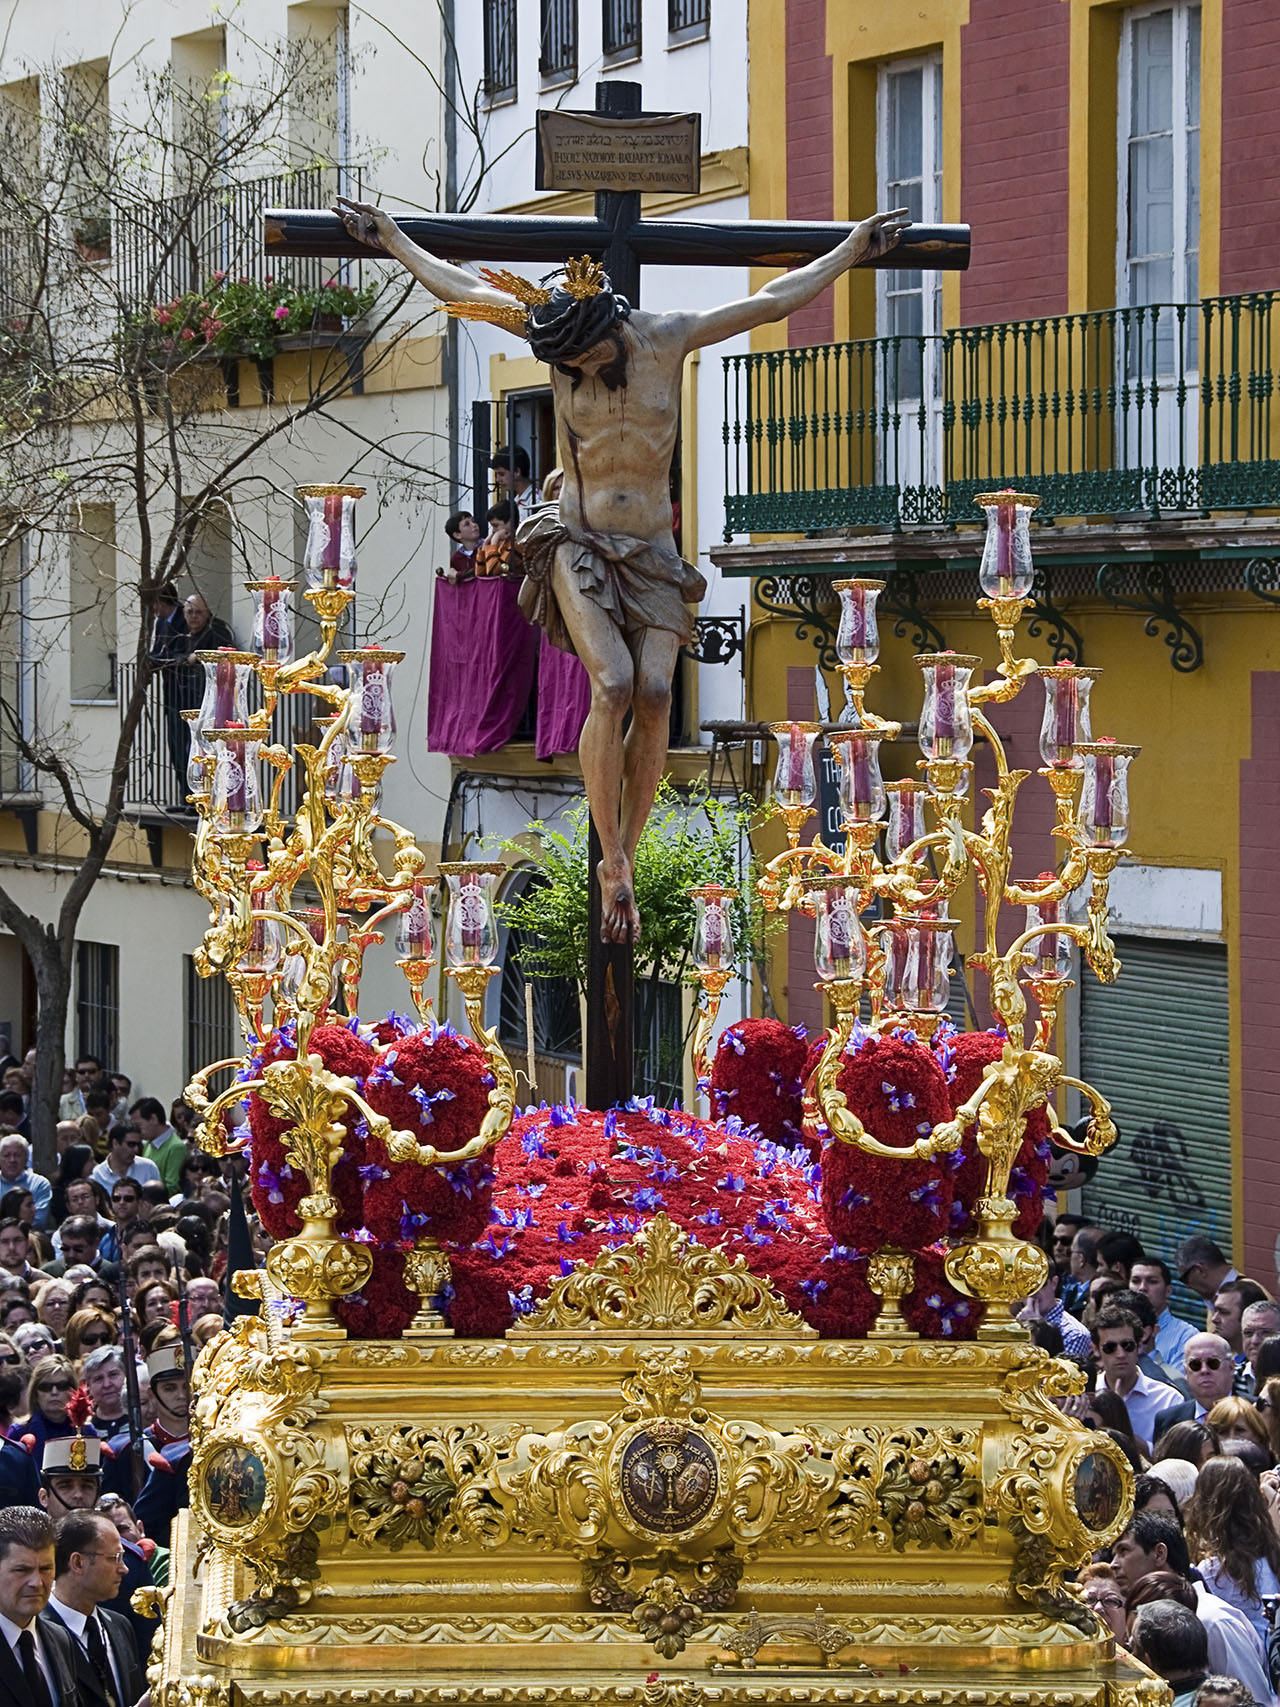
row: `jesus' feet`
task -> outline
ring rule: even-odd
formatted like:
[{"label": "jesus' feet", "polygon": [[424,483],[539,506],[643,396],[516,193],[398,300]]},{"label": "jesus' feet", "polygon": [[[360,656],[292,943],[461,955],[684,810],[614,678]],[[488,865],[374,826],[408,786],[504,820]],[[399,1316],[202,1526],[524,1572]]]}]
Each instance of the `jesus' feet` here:
[{"label": "jesus' feet", "polygon": [[637,943],[641,936],[641,923],[633,892],[631,868],[624,859],[614,863],[601,861],[596,869],[602,897],[601,940],[606,942],[625,943]]}]

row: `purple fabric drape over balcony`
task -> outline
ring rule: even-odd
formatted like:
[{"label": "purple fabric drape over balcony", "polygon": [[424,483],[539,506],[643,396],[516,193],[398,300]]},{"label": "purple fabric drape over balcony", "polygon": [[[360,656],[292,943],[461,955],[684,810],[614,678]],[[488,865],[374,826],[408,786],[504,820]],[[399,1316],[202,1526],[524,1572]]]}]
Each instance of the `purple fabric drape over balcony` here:
[{"label": "purple fabric drape over balcony", "polygon": [[500,749],[512,739],[527,705],[535,671],[539,636],[518,609],[518,583],[498,578],[478,579],[455,585],[437,578],[428,693],[428,750],[467,757]]},{"label": "purple fabric drape over balcony", "polygon": [[518,581],[482,578],[455,585],[441,578],[436,580],[428,694],[428,750],[466,757],[500,750],[513,739],[525,714],[536,673],[539,678],[535,752],[539,758],[576,750],[590,699],[586,672],[577,658],[551,646],[524,617],[518,607]]},{"label": "purple fabric drape over balcony", "polygon": [[538,695],[535,755],[540,760],[577,749],[590,701],[590,684],[585,668],[577,657],[553,645],[542,634],[538,663]]}]

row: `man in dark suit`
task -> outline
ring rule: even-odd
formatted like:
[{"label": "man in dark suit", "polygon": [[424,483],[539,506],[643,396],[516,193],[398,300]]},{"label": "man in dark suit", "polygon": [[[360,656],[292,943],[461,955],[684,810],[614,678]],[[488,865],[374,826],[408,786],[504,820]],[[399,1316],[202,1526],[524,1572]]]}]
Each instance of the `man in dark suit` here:
[{"label": "man in dark suit", "polygon": [[40,1622],[39,1615],[47,1604],[54,1579],[55,1561],[54,1526],[45,1512],[36,1507],[12,1507],[0,1512],[0,1707],[83,1707],[76,1684],[75,1659],[71,1637],[65,1630]]},{"label": "man in dark suit", "polygon": [[1187,1341],[1184,1353],[1185,1380],[1192,1393],[1191,1398],[1160,1411],[1154,1419],[1152,1440],[1156,1441],[1174,1423],[1191,1420],[1202,1421],[1217,1401],[1231,1394],[1235,1373],[1234,1358],[1229,1344],[1217,1334],[1201,1333]]},{"label": "man in dark suit", "polygon": [[102,1604],[116,1597],[127,1572],[119,1534],[109,1518],[94,1511],[75,1511],[57,1524],[55,1548],[55,1579],[47,1610],[40,1615],[42,1624],[55,1621],[68,1631],[75,1645],[76,1676],[82,1707],[135,1707],[145,1690],[137,1645],[127,1620]]}]

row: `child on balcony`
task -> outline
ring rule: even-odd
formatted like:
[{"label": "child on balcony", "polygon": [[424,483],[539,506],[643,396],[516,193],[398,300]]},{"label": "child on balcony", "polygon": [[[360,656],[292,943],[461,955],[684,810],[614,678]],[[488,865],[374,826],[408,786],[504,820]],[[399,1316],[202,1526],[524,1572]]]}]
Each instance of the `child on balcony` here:
[{"label": "child on balcony", "polygon": [[475,572],[478,577],[507,576],[518,573],[518,564],[512,564],[513,545],[513,505],[508,499],[491,506],[485,518],[489,524],[489,535],[476,553]]},{"label": "child on balcony", "polygon": [[455,583],[473,578],[476,572],[475,563],[481,536],[481,528],[470,511],[462,511],[450,515],[445,524],[445,531],[454,548],[451,554],[448,568],[441,572],[446,580]]}]

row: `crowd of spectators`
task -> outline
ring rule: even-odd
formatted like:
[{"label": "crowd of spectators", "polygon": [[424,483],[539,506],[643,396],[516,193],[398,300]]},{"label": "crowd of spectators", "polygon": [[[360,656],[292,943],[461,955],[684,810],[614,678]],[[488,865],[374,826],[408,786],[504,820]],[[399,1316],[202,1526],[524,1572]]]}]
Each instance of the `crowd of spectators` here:
[{"label": "crowd of spectators", "polygon": [[130,1604],[135,1588],[168,1582],[170,1525],[188,1500],[190,1367],[201,1346],[224,1327],[228,1223],[239,1160],[215,1161],[192,1144],[193,1112],[183,1103],[133,1096],[132,1081],[86,1054],[66,1077],[56,1132],[56,1164],[46,1173],[32,1167],[28,1105],[35,1052],[21,1062],[9,1057],[0,1063],[0,1631],[0,1683],[36,1707],[131,1707],[143,1696],[142,1667],[154,1626]]},{"label": "crowd of spectators", "polygon": [[[1280,1304],[1263,1284],[1239,1273],[1211,1237],[1190,1233],[1166,1256],[1148,1252],[1133,1234],[1096,1225],[1075,1213],[1045,1219],[1042,1238],[1050,1263],[1049,1279],[1021,1312],[1035,1340],[1050,1352],[1076,1361],[1085,1373],[1085,1393],[1062,1403],[1086,1425],[1109,1436],[1135,1470],[1135,1515],[1114,1547],[1100,1551],[1082,1574],[1083,1596],[1119,1642],[1170,1683],[1178,1707],[1244,1707],[1279,1702],[1280,1648],[1272,1620],[1280,1589]],[[1179,1314],[1173,1308],[1177,1282],[1196,1303]]]}]

